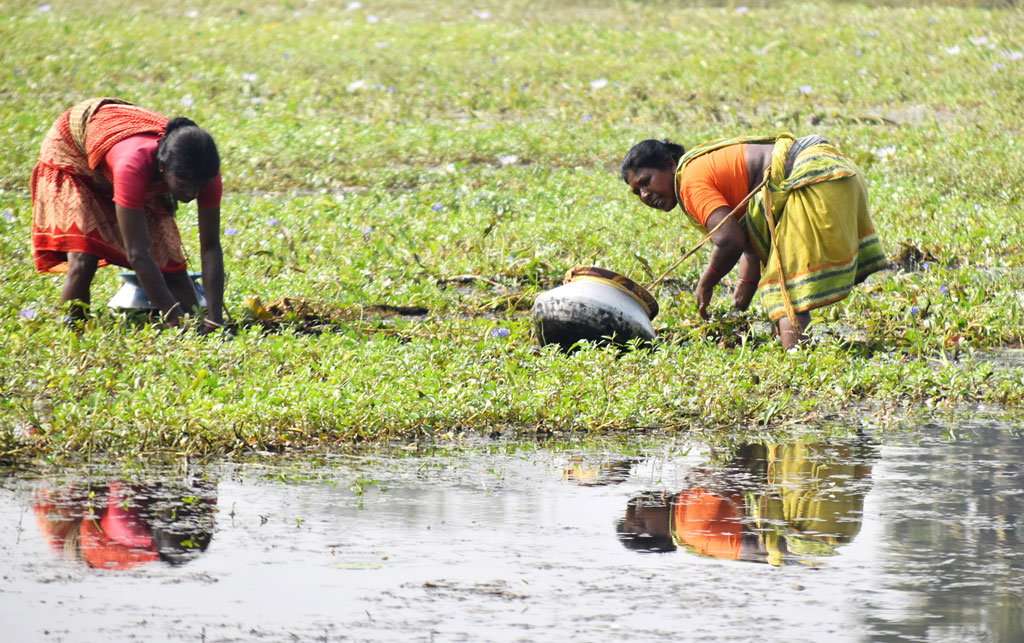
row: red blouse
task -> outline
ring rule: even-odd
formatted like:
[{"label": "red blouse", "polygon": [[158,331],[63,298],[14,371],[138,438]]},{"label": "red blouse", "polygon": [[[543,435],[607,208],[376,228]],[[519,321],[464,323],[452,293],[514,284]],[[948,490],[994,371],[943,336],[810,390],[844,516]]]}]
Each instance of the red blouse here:
[{"label": "red blouse", "polygon": [[[159,136],[143,134],[129,137],[114,145],[104,158],[104,174],[109,173],[114,190],[113,199],[114,203],[130,210],[142,210],[147,194],[167,192],[167,185],[162,182],[151,187],[150,180],[155,174],[156,154]],[[200,209],[219,208],[223,190],[221,177],[219,173],[197,197],[197,204]]]}]

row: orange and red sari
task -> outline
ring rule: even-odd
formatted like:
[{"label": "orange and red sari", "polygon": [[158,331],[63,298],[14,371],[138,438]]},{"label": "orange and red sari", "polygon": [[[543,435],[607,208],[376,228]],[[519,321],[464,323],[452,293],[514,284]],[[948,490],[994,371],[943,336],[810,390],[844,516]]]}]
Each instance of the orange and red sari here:
[{"label": "orange and red sari", "polygon": [[[130,267],[117,222],[110,169],[103,160],[112,147],[128,137],[143,134],[163,134],[168,119],[160,114],[112,98],[96,98],[76,105],[62,115],[54,124],[43,141],[39,158],[31,176],[31,195],[33,206],[33,255],[38,272],[67,272],[67,252],[89,253],[100,258],[99,266],[113,264]],[[186,266],[180,234],[173,218],[173,200],[168,199],[166,184],[155,184],[147,191],[144,209],[149,231],[151,255],[162,272],[183,272]]]}]

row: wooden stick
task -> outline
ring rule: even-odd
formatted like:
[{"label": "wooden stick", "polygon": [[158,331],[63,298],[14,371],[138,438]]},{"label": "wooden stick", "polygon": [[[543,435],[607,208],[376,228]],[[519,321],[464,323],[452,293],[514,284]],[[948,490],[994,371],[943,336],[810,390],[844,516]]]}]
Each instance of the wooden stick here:
[{"label": "wooden stick", "polygon": [[770,168],[766,171],[764,179],[725,217],[692,248],[688,251],[659,277],[646,287],[647,291],[653,289],[684,261],[697,251],[701,247],[730,219],[760,190],[766,185],[768,181]]}]

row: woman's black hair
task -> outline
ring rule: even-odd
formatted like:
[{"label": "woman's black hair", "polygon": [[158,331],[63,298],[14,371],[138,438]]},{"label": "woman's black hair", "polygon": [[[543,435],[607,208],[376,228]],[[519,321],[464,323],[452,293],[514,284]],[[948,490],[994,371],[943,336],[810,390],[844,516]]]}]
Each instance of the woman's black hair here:
[{"label": "woman's black hair", "polygon": [[647,139],[633,146],[622,161],[620,174],[623,181],[628,183],[628,175],[645,168],[651,168],[660,169],[665,167],[671,162],[674,167],[685,153],[684,147],[666,140]]},{"label": "woman's black hair", "polygon": [[163,166],[164,172],[171,174],[182,180],[197,183],[207,183],[218,175],[220,170],[220,162],[218,150],[212,136],[205,130],[199,127],[190,119],[183,117],[175,117],[168,122],[164,134],[158,142],[156,157]]}]

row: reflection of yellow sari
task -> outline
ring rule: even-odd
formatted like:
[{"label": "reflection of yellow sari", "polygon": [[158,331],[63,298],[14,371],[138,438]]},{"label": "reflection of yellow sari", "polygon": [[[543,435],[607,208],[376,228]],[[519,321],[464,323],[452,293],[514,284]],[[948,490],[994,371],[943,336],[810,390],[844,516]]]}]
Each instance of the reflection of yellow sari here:
[{"label": "reflection of yellow sari", "polygon": [[860,529],[865,493],[856,482],[867,474],[866,466],[856,464],[856,457],[851,448],[793,442],[789,444],[769,447],[767,456],[769,489],[760,499],[757,518],[764,526],[771,525],[765,536],[765,543],[770,552],[769,561],[775,558],[781,559],[778,540],[782,538],[788,551],[796,555],[823,556],[834,554],[836,547],[850,542]]}]

